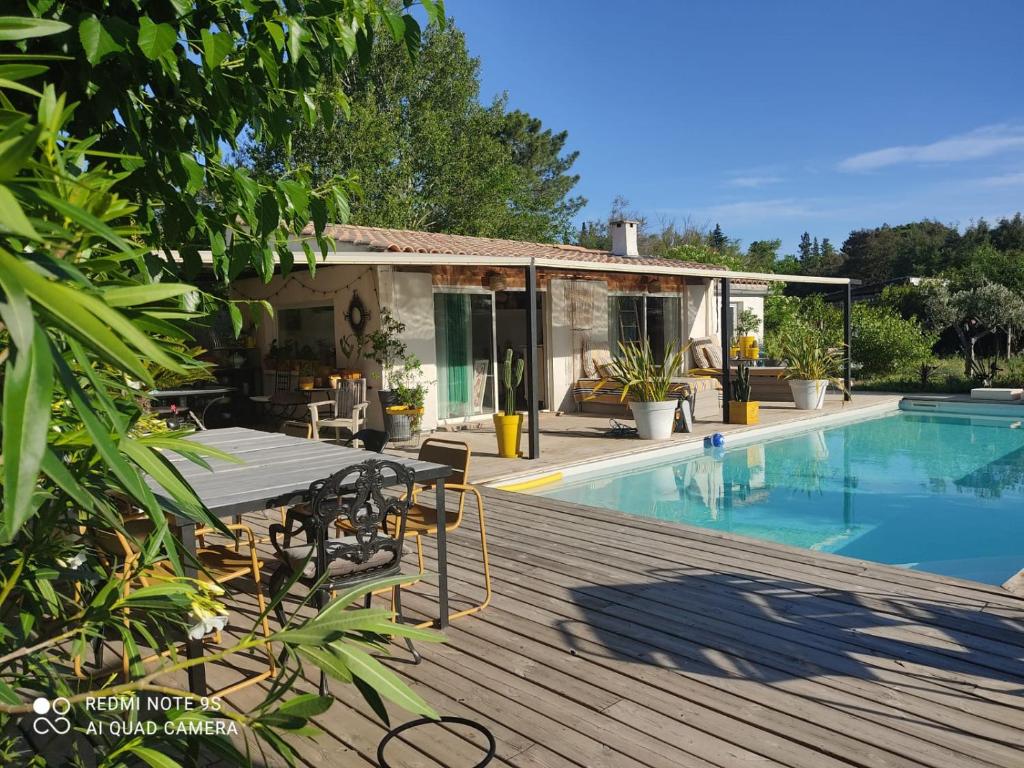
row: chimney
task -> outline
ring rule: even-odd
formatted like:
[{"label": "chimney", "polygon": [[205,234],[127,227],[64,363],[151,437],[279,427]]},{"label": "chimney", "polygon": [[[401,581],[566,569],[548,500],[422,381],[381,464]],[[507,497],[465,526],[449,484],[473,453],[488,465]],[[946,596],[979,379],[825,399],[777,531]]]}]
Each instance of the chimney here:
[{"label": "chimney", "polygon": [[639,257],[637,242],[638,221],[623,219],[614,219],[609,222],[609,227],[612,243],[612,253],[617,256]]}]

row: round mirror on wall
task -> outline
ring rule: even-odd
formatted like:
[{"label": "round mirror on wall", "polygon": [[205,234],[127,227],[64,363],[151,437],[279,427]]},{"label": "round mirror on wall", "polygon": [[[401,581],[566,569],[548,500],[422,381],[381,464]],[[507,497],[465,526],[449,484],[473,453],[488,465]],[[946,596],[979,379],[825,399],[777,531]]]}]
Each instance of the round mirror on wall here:
[{"label": "round mirror on wall", "polygon": [[362,336],[368,324],[370,313],[356,291],[354,291],[347,310],[345,316],[356,336]]}]

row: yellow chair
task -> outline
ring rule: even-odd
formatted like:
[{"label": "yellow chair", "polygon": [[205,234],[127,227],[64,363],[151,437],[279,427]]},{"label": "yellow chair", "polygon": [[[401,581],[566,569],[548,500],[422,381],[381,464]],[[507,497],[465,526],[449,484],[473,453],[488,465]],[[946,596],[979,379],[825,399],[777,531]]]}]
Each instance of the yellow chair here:
[{"label": "yellow chair", "polygon": [[[482,610],[491,602],[492,596],[483,499],[478,489],[468,483],[471,448],[464,442],[432,437],[425,440],[419,449],[418,460],[451,466],[453,473],[445,481],[446,491],[457,491],[459,495],[456,514],[447,511],[445,528],[448,533],[459,528],[463,519],[467,494],[475,497],[479,521],[481,554],[485,589],[485,598],[482,603],[467,609],[449,614],[450,621]],[[437,535],[438,525],[436,509],[417,503],[417,496],[424,491],[433,490],[435,486],[431,482],[414,490],[406,522],[406,538],[415,538],[419,565],[421,575],[425,570],[422,536]],[[433,622],[425,622],[420,626],[428,626]]]},{"label": "yellow chair", "polygon": [[[266,644],[267,669],[211,694],[217,696],[227,695],[271,677],[276,672],[276,662],[269,641],[271,634],[261,582],[261,573],[264,563],[257,555],[256,539],[248,525],[235,523],[226,525],[227,530],[238,532],[234,546],[205,543],[203,537],[218,532],[211,528],[197,528],[195,534],[200,545],[196,550],[197,579],[201,582],[219,585],[250,576],[255,587],[258,610],[262,616],[261,627],[263,636],[269,640]],[[146,514],[132,514],[123,518],[124,532],[117,530],[95,530],[90,534],[102,557],[113,558],[122,581],[122,595],[128,598],[134,583],[144,587],[176,578],[170,561],[164,560],[139,568],[141,553],[137,544],[152,531],[153,523]],[[126,653],[122,653],[122,669],[127,678],[131,661]],[[73,658],[75,675],[82,677],[80,655]],[[239,552],[237,540],[244,537],[248,546],[248,554]],[[170,650],[141,659],[143,663],[165,656]],[[124,623],[130,627],[130,618],[126,610]],[[219,642],[221,632],[217,631],[213,640]]]}]

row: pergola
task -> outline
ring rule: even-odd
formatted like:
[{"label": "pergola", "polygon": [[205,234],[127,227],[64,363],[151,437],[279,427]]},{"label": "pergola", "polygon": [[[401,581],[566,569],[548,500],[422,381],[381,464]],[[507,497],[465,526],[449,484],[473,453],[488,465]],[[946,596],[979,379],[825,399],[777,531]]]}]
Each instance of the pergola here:
[{"label": "pergola", "polygon": [[[738,271],[712,267],[700,268],[689,265],[665,265],[645,263],[641,266],[618,262],[567,258],[544,258],[520,256],[494,256],[371,250],[354,246],[329,251],[318,260],[318,266],[342,265],[389,266],[405,267],[448,266],[520,268],[524,270],[528,307],[536,307],[538,286],[537,279],[538,269],[552,269],[561,272],[620,273],[679,276],[720,281],[723,374],[722,379],[723,421],[728,422],[731,385],[728,362],[730,349],[729,336],[723,331],[728,327],[732,280],[833,285],[842,291],[841,299],[844,331],[844,397],[848,400],[851,381],[851,279]],[[539,402],[537,325],[535,312],[527,311],[527,347],[525,376],[528,405],[528,458],[533,459],[540,457]],[[305,263],[305,254],[295,247],[295,265]],[[201,257],[205,263],[212,263],[212,254],[201,251]]]}]

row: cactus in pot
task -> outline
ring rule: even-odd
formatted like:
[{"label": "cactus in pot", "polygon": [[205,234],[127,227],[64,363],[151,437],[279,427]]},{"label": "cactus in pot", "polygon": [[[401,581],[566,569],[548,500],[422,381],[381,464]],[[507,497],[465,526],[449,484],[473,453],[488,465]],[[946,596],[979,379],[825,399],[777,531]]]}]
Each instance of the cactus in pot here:
[{"label": "cactus in pot", "polygon": [[502,366],[502,378],[505,394],[505,402],[504,413],[507,417],[516,415],[516,391],[523,378],[525,367],[525,360],[521,358],[514,358],[513,350],[508,347]]},{"label": "cactus in pot", "polygon": [[516,411],[516,390],[523,379],[526,361],[522,358],[516,358],[512,349],[508,348],[501,366],[501,378],[505,395],[504,410],[493,415],[498,446],[498,453],[500,457],[513,458],[521,455],[520,446],[523,416]]}]

